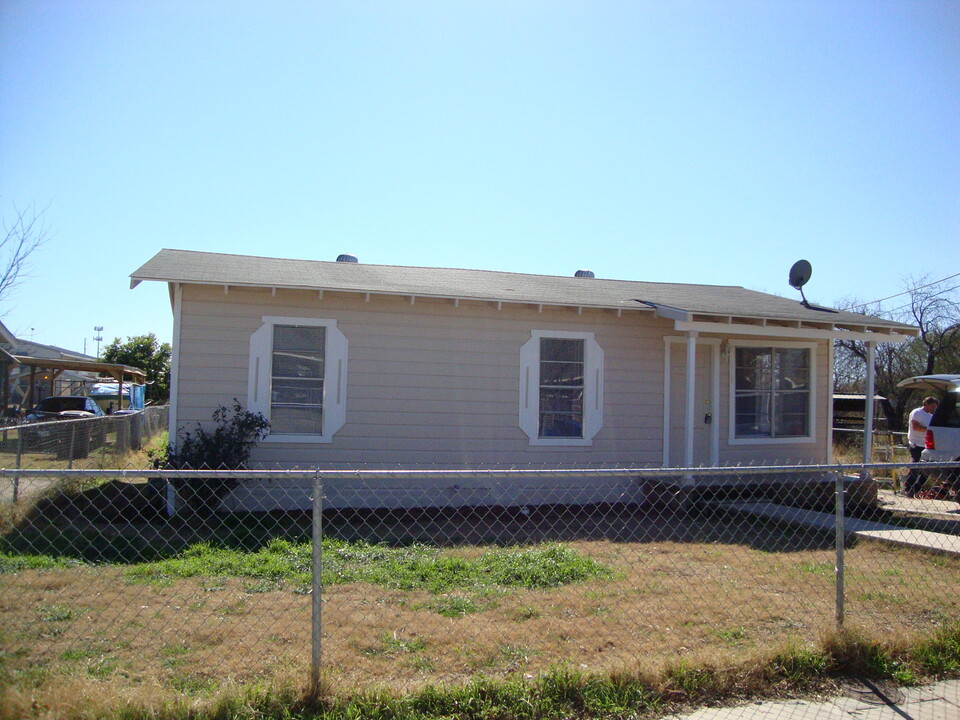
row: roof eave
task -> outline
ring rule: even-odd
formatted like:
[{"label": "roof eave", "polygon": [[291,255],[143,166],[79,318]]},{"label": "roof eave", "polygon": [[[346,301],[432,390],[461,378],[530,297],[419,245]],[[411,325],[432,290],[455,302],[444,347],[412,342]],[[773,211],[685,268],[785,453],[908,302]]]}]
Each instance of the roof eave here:
[{"label": "roof eave", "polygon": [[181,285],[197,285],[227,288],[278,289],[310,292],[315,293],[346,293],[380,297],[421,298],[462,302],[477,302],[511,304],[517,305],[584,308],[619,311],[623,310],[652,311],[652,307],[641,307],[629,300],[616,303],[563,302],[531,298],[507,298],[490,295],[485,296],[441,293],[410,292],[398,290],[388,291],[365,288],[347,288],[340,286],[300,285],[266,282],[261,283],[229,282],[219,282],[212,280],[194,280],[178,278],[145,277],[131,275],[131,290],[144,281],[162,282]]},{"label": "roof eave", "polygon": [[[674,322],[676,329],[729,334],[776,334],[782,329],[790,330],[788,334],[853,340],[900,343],[919,334],[919,329],[903,324],[892,324],[833,322],[826,320],[812,320],[780,315],[734,314],[721,314],[694,311],[636,299],[613,303],[562,302],[531,298],[506,298],[490,295],[484,296],[377,290],[368,288],[350,288],[314,285],[301,285],[266,282],[236,282],[222,283],[211,280],[195,280],[180,278],[131,275],[131,290],[144,281],[164,282],[183,285],[201,285],[228,288],[279,289],[322,293],[326,292],[347,293],[381,297],[424,298],[462,302],[480,302],[545,307],[587,308],[601,310],[654,312],[660,317]],[[769,323],[788,323],[782,327]],[[756,332],[754,328],[760,328],[765,332]]]}]

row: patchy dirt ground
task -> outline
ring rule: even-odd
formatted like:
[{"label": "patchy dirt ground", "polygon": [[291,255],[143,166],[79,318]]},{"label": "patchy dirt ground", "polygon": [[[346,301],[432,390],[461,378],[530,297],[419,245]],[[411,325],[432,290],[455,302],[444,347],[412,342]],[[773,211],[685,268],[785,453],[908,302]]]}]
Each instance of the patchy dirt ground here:
[{"label": "patchy dirt ground", "polygon": [[[548,590],[464,588],[440,594],[355,583],[323,587],[322,660],[328,674],[345,687],[391,686],[400,689],[485,675],[537,672],[564,662],[588,670],[630,669],[685,659],[718,663],[745,660],[788,642],[812,643],[834,623],[834,550],[831,536],[797,529],[766,527],[737,516],[680,517],[619,509],[578,514],[574,523],[569,513],[506,514],[500,517],[427,515],[407,523],[373,515],[328,523],[328,530],[342,537],[377,537],[392,544],[431,540],[453,554],[474,555],[485,547],[558,541],[610,568],[611,576]],[[134,580],[118,565],[84,566],[0,574],[0,680],[20,684],[59,675],[92,677],[137,685],[157,683],[172,689],[201,691],[229,678],[245,681],[290,673],[306,674],[311,654],[311,596],[299,588],[250,578],[167,578],[150,585]],[[923,632],[960,616],[960,560],[865,542],[846,551],[846,618],[871,636]]]}]

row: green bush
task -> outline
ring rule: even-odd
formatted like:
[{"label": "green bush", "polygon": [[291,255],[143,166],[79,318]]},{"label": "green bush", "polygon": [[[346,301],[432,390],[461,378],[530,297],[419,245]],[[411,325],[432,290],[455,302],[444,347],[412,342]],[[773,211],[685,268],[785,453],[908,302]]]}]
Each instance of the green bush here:
[{"label": "green bush", "polygon": [[[168,450],[165,465],[168,469],[217,470],[235,470],[244,468],[254,447],[269,431],[270,423],[262,414],[245,410],[235,397],[232,409],[220,406],[211,414],[215,425],[211,431],[199,424],[194,432],[178,431],[176,445]],[[214,510],[223,496],[236,486],[238,480],[230,478],[191,478],[174,480],[174,485],[189,509],[199,514],[208,514]]]}]

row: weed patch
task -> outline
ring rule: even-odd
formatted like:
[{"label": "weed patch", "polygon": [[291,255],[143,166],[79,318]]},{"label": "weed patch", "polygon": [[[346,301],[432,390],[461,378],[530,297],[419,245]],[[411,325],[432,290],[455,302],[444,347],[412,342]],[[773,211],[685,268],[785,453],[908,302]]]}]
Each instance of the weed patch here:
[{"label": "weed patch", "polygon": [[72,620],[81,613],[76,609],[57,604],[51,605],[42,605],[38,607],[37,618],[40,622],[48,622],[52,623],[59,622],[64,622]]},{"label": "weed patch", "polygon": [[922,671],[940,677],[960,675],[960,621],[941,629],[918,643],[911,653],[912,658]]},{"label": "weed patch", "polygon": [[[468,558],[420,544],[400,548],[330,539],[324,539],[322,584],[329,585],[364,582],[402,591],[424,590],[436,594],[465,589],[478,591],[495,587],[535,589],[553,588],[611,574],[610,570],[597,561],[559,544],[528,548],[500,548],[486,552],[475,558]],[[287,584],[309,587],[311,575],[311,547],[309,543],[294,544],[287,540],[275,539],[258,551],[246,552],[205,543],[195,544],[174,558],[131,566],[124,571],[129,578],[145,582],[161,582],[173,577],[230,577],[257,578],[264,582],[247,585],[248,592],[267,592]],[[442,615],[456,616],[479,610],[483,605],[463,597],[450,597],[432,604]]]}]

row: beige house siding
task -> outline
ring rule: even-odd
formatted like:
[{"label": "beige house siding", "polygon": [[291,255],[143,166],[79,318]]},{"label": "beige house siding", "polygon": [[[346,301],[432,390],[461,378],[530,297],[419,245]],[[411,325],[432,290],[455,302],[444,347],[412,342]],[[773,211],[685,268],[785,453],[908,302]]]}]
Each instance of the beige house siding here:
[{"label": "beige house siding", "polygon": [[[211,408],[247,397],[250,335],[260,326],[262,316],[296,316],[333,319],[348,341],[346,422],[330,444],[262,443],[255,452],[254,461],[273,465],[436,464],[448,465],[634,463],[659,464],[660,434],[650,432],[660,421],[663,402],[661,384],[663,356],[657,347],[670,325],[648,313],[623,313],[553,308],[538,309],[488,303],[417,299],[413,305],[405,298],[326,293],[322,298],[312,292],[257,289],[186,286],[182,295],[177,426],[188,428],[209,421]],[[519,427],[519,351],[534,329],[591,331],[605,352],[605,424],[590,447],[533,447]]]},{"label": "beige house siding", "polygon": [[[625,465],[660,467],[663,463],[665,337],[678,335],[671,322],[648,313],[585,309],[463,301],[387,296],[277,289],[184,285],[179,309],[177,427],[187,429],[210,422],[211,409],[237,399],[247,405],[251,337],[266,315],[334,320],[348,342],[345,422],[330,443],[263,442],[254,450],[253,463],[262,467],[375,468],[405,466],[510,466],[535,467]],[[534,330],[592,332],[603,353],[603,425],[590,446],[533,446],[519,425],[520,349]],[[730,445],[730,353],[719,351],[719,398],[713,420],[719,424],[719,463],[822,462],[827,458],[830,342],[816,342],[816,441],[796,444]],[[523,484],[440,481],[418,487],[422,497],[445,504],[497,503],[506,504],[568,499],[573,488],[589,490],[592,484],[576,479]],[[225,505],[246,508],[305,507],[309,496],[306,486],[250,483],[234,492]],[[410,488],[396,479],[379,483],[326,488],[330,503],[347,505],[410,504]],[[622,478],[597,489],[583,501],[637,499],[638,485]],[[684,405],[685,386],[673,384],[669,402]]]}]

